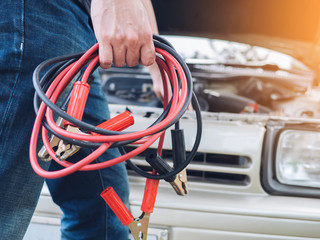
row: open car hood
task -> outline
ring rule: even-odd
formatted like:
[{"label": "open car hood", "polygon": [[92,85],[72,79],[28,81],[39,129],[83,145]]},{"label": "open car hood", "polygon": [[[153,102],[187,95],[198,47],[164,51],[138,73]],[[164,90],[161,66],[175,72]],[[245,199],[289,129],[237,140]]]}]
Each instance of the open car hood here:
[{"label": "open car hood", "polygon": [[248,44],[225,40],[195,37],[177,36],[165,36],[183,57],[191,70],[193,77],[198,78],[205,78],[219,80],[238,78],[253,77],[264,79],[269,79],[269,81],[283,85],[290,89],[296,89],[305,90],[313,86],[315,78],[314,72],[308,68],[305,64],[290,56],[279,52],[268,49],[262,47],[254,46]]},{"label": "open car hood", "polygon": [[266,1],[246,0],[201,0],[197,1],[193,0],[164,0],[160,1],[154,0],[153,3],[160,33],[161,34],[192,36],[228,40],[238,42],[247,43],[254,46],[259,46],[278,51],[289,55],[303,62],[312,69],[317,72],[320,61],[320,23],[320,1],[314,0],[307,1],[299,0],[270,0]]},{"label": "open car hood", "polygon": [[[182,56],[188,65],[194,81],[194,90],[199,100],[202,111],[215,112],[242,113],[260,113],[279,116],[319,118],[320,114],[318,107],[320,103],[320,89],[318,85],[318,71],[320,64],[320,30],[319,23],[320,1],[316,0],[305,1],[301,0],[270,0],[266,1],[246,0],[191,0],[166,0],[158,1],[154,0],[153,3],[160,33],[167,38]],[[104,88],[110,103],[130,105],[159,106],[159,102],[152,91],[152,82],[145,67],[138,66],[127,70],[114,68],[104,74]]]}]

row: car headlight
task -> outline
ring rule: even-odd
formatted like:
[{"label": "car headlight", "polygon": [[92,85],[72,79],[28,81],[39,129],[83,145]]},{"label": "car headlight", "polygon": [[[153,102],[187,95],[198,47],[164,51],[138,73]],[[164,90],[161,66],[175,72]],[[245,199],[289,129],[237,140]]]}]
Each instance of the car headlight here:
[{"label": "car headlight", "polygon": [[311,187],[320,187],[320,132],[312,132],[292,130],[285,130],[280,134],[276,154],[276,176],[279,182],[283,184]]},{"label": "car headlight", "polygon": [[262,159],[262,167],[261,180],[263,188],[270,194],[283,195],[310,197],[320,197],[320,133],[318,124],[307,123],[293,124],[273,121],[267,124],[267,128]]}]

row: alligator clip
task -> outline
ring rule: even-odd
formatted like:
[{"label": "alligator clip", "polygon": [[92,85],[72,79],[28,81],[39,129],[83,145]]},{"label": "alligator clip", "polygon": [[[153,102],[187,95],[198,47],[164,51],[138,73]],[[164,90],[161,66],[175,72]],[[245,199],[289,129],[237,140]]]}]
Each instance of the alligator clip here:
[{"label": "alligator clip", "polygon": [[[64,160],[73,155],[80,150],[80,146],[75,145],[64,141],[65,140],[60,140],[58,144],[58,148],[56,152],[56,156],[60,161]],[[71,125],[67,125],[66,130],[66,131],[79,134],[86,134],[77,127],[75,127]]]},{"label": "alligator clip", "polygon": [[[181,129],[172,129],[171,132],[172,147],[173,153],[173,164],[175,169],[182,165],[185,160],[186,162],[186,152],[185,148],[184,131]],[[181,190],[180,192],[181,194],[177,193],[180,195],[184,195],[188,193],[187,184],[187,173],[186,169],[184,169],[179,173],[177,174],[177,178],[179,182],[177,184],[181,187],[178,189],[183,189],[183,193]]]},{"label": "alligator clip", "polygon": [[[80,81],[76,81],[73,86],[67,110],[67,114],[81,121],[83,115],[86,103],[89,93],[90,89],[90,85],[88,83]],[[57,159],[64,160],[77,152],[81,147],[65,142],[64,140],[60,140],[58,144],[58,148],[56,152]],[[85,134],[78,128],[80,127],[75,126],[70,122],[65,120],[64,125],[65,129],[70,132],[80,134]]]},{"label": "alligator clip", "polygon": [[[47,150],[45,146],[42,146],[38,153],[38,157],[42,160],[46,162],[48,162],[52,159]],[[55,151],[57,150],[59,145],[60,139],[54,135],[53,134],[50,138],[50,144],[51,148]],[[59,127],[63,126],[63,118],[59,117],[58,118],[56,122],[56,123]]]},{"label": "alligator clip", "polygon": [[[150,151],[146,156],[146,161],[160,174],[166,174],[172,171],[173,170],[167,162],[163,160],[163,158],[155,151]],[[163,179],[171,184],[171,185],[178,195],[185,195],[189,192],[188,191],[186,187],[186,173],[187,172],[183,171],[178,174],[178,175],[171,177],[170,177]]]},{"label": "alligator clip", "polygon": [[[125,129],[134,124],[134,120],[132,114],[128,111],[126,111],[96,126],[98,128],[100,128],[113,131],[121,131]],[[58,145],[58,149],[56,152],[57,157],[61,160],[64,160],[73,155],[80,150],[81,147],[73,144],[66,143],[65,141],[61,140],[60,141]],[[79,128],[71,125],[66,126],[66,130],[71,132],[81,134],[88,135],[90,134],[82,132]],[[92,135],[99,135],[99,134],[92,132],[89,133]]]},{"label": "alligator clip", "polygon": [[187,174],[186,169],[184,169],[179,173],[177,175],[175,181],[175,186],[177,186],[178,190],[178,192],[175,188],[176,193],[183,196],[187,194],[188,194],[187,181]]},{"label": "alligator clip", "polygon": [[135,240],[147,240],[147,235],[150,217],[150,215],[153,211],[154,206],[158,189],[159,180],[146,179],[146,182],[144,194],[143,201],[141,208],[142,213],[140,217],[134,218],[119,197],[112,187],[109,187],[102,192],[101,196],[116,215],[122,223],[124,225],[129,227],[131,233]]}]

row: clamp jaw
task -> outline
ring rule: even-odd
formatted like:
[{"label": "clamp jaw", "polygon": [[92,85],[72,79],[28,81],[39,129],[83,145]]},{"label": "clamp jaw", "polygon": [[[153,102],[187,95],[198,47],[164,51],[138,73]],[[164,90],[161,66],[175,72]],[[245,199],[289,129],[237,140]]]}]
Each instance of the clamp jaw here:
[{"label": "clamp jaw", "polygon": [[[173,155],[173,165],[175,169],[179,167],[183,164],[186,159],[185,143],[184,138],[184,133],[182,129],[175,129],[171,130],[171,135]],[[155,151],[151,151],[146,156],[146,160],[154,170],[160,174],[165,174],[169,173],[173,171],[172,167]],[[188,193],[187,182],[187,172],[185,168],[175,176],[165,178],[164,180],[170,183],[173,188],[177,194],[183,196]]]},{"label": "clamp jaw", "polygon": [[[175,176],[166,178],[164,180],[170,183],[173,188],[178,195],[182,195],[183,196],[187,194],[188,193],[187,184],[187,176],[186,169],[183,169],[180,173]],[[154,152],[148,152],[150,153],[146,155],[146,160],[156,171],[157,172],[161,174],[166,174],[172,171],[171,167],[158,153]]]},{"label": "clamp jaw", "polygon": [[182,195],[183,196],[187,194],[188,194],[187,181],[187,174],[186,169],[183,169],[176,177],[174,181],[169,183],[171,184],[171,185],[178,195]]},{"label": "clamp jaw", "polygon": [[150,215],[153,211],[154,206],[158,189],[159,180],[146,179],[146,182],[143,200],[141,207],[142,214],[139,218],[134,218],[112,187],[109,187],[102,192],[101,196],[116,215],[122,223],[124,225],[129,227],[131,233],[135,240],[147,240],[147,234],[149,223]]},{"label": "clamp jaw", "polygon": [[131,233],[135,240],[146,240],[147,238],[147,233],[149,224],[150,214],[151,213],[147,213],[143,212],[140,217],[134,219],[128,226],[131,232]]},{"label": "clamp jaw", "polygon": [[[73,144],[68,143],[62,140],[60,140],[58,144],[58,148],[56,152],[56,156],[60,161],[65,160],[69,157],[70,157],[80,150],[81,147]],[[68,125],[65,130],[69,132],[80,134],[85,134],[77,127],[70,125]]]},{"label": "clamp jaw", "polygon": [[[134,120],[133,117],[129,111],[126,111],[98,125],[97,128],[100,128],[113,131],[121,131],[125,129],[134,124]],[[68,143],[64,141],[53,135],[50,140],[50,146],[55,150],[57,158],[62,161],[73,155],[80,150],[81,147],[73,144]],[[77,127],[70,124],[65,127],[66,131],[79,134],[90,135],[88,134],[95,135],[99,135],[93,132],[87,133],[83,132]],[[44,145],[37,154],[44,161],[49,161],[52,159],[46,149]],[[62,118],[58,118],[57,123],[61,128],[64,124]]]},{"label": "clamp jaw", "polygon": [[[38,153],[38,157],[43,161],[48,162],[52,160],[52,159],[47,150],[45,146],[42,146]],[[53,135],[50,138],[50,145],[52,149],[57,150],[60,140],[57,136]],[[59,117],[58,118],[56,121],[56,125],[60,127],[64,126],[63,125],[63,118]]]},{"label": "clamp jaw", "polygon": [[[81,121],[83,115],[86,103],[89,93],[90,89],[90,85],[88,83],[80,81],[76,81],[73,86],[67,110],[67,114]],[[130,111],[126,111],[98,125],[97,128],[102,128],[107,130],[116,131],[121,131],[133,125],[134,121]],[[65,160],[80,150],[80,146],[75,145],[64,141],[53,135],[50,140],[50,146],[54,149],[56,153],[56,157],[62,161]],[[80,130],[79,127],[75,126],[70,122],[59,117],[56,124],[60,127],[64,127],[66,131],[79,134],[84,134],[99,135],[93,132],[87,133]],[[38,153],[38,156],[44,161],[50,161],[52,158],[48,153],[45,147],[43,146]]]}]

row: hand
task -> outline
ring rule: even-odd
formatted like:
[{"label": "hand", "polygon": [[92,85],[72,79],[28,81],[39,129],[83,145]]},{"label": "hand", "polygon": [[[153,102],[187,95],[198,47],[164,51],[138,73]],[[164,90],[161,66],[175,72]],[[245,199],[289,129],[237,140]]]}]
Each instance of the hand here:
[{"label": "hand", "polygon": [[141,0],[92,0],[91,7],[91,15],[94,31],[99,44],[99,54],[100,66],[105,69],[110,68],[112,62],[116,67],[121,67],[126,64],[130,67],[134,66],[140,63],[143,65],[148,66],[152,65],[155,61],[155,51],[152,38],[152,29],[150,25],[147,12]]},{"label": "hand", "polygon": [[[152,64],[154,65],[149,66],[149,72],[152,78],[153,84],[153,90],[158,99],[163,103],[164,101],[164,96],[163,81],[158,67],[156,63]],[[168,94],[168,95],[169,100],[172,96],[172,92],[170,87],[170,83],[168,79],[166,79],[167,83],[168,87],[169,85]],[[191,102],[188,106],[187,110],[193,110],[193,109]]]}]

